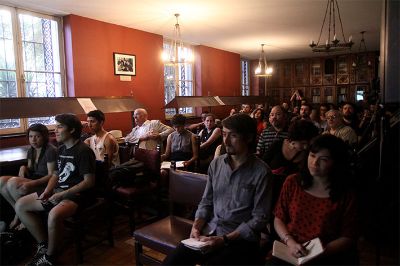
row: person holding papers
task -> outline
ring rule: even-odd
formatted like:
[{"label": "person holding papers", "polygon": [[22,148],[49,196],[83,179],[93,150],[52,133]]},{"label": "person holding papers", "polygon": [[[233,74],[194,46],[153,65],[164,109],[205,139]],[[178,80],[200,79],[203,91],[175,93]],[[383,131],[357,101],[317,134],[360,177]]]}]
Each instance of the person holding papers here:
[{"label": "person holding papers", "polygon": [[[304,243],[315,238],[319,238],[323,246],[323,252],[308,263],[317,265],[326,264],[338,265],[343,264],[352,265],[357,263],[356,243],[358,235],[357,230],[357,214],[354,194],[349,189],[350,170],[347,146],[341,139],[331,135],[323,135],[316,138],[310,148],[307,165],[304,170],[287,178],[284,184],[274,212],[275,216],[274,227],[282,242],[288,246],[291,256],[298,258],[306,256],[309,251]],[[275,258],[268,264],[280,264]]]},{"label": "person holding papers", "polygon": [[194,164],[198,157],[198,148],[196,144],[196,135],[191,132],[185,128],[186,117],[180,114],[176,114],[171,118],[171,123],[175,131],[170,134],[167,139],[167,143],[165,153],[161,157],[162,161],[168,160],[173,161],[184,161],[183,164],[185,168],[190,169],[194,169]]},{"label": "person holding papers", "polygon": [[265,227],[270,216],[271,200],[271,171],[267,165],[254,154],[256,138],[256,125],[253,119],[247,114],[235,114],[222,121],[223,128],[222,133],[226,150],[226,154],[219,156],[212,161],[208,170],[209,176],[203,196],[196,213],[189,240],[185,240],[164,260],[163,265],[235,265],[242,264],[246,265],[262,263],[262,257],[259,248],[260,233]]}]

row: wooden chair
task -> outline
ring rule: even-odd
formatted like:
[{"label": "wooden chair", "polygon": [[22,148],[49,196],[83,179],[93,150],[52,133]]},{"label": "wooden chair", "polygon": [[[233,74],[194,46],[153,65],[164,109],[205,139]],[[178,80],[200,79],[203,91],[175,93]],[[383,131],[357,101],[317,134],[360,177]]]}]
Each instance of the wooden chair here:
[{"label": "wooden chair", "polygon": [[136,265],[151,264],[161,264],[161,261],[147,254],[143,254],[143,246],[149,247],[149,248],[164,254],[168,254],[174,250],[181,240],[189,237],[193,221],[182,217],[173,215],[174,213],[174,205],[179,204],[187,206],[196,207],[200,201],[205,189],[207,179],[207,175],[177,170],[170,169],[169,188],[170,216],[136,230],[133,235],[135,239],[135,247]]},{"label": "wooden chair", "polygon": [[159,200],[159,195],[158,191],[159,185],[161,161],[161,157],[160,146],[158,145],[156,150],[150,150],[139,148],[137,145],[134,149],[134,159],[135,159],[143,163],[143,167],[142,172],[138,173],[134,176],[126,176],[122,178],[140,179],[139,183],[133,180],[128,185],[118,185],[114,187],[112,192],[113,202],[118,205],[121,205],[126,210],[129,217],[129,222],[131,233],[132,234],[135,229],[136,224],[135,217],[135,211],[142,201],[146,203],[154,199]]},{"label": "wooden chair", "polygon": [[83,251],[88,248],[93,246],[105,240],[109,242],[110,246],[114,246],[114,243],[112,229],[112,219],[111,204],[106,192],[107,188],[105,187],[106,183],[105,181],[108,176],[108,167],[107,160],[104,162],[96,162],[96,185],[92,191],[95,197],[93,204],[75,214],[75,215],[66,219],[65,222],[66,228],[71,229],[74,237],[76,254],[76,264],[82,264],[83,260]]}]

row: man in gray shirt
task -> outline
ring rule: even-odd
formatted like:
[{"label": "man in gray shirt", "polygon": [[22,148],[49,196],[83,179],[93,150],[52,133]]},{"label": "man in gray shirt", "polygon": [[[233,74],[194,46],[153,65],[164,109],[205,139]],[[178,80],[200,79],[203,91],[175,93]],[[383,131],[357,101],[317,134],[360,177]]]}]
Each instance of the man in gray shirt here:
[{"label": "man in gray shirt", "polygon": [[256,132],[255,122],[246,114],[237,114],[222,120],[223,130],[223,139],[227,153],[218,157],[211,162],[208,172],[209,176],[203,197],[198,207],[190,237],[208,244],[199,251],[190,249],[181,244],[177,248],[174,253],[168,256],[164,262],[165,265],[193,265],[197,264],[220,265],[256,264],[260,263],[259,244],[260,232],[264,229],[271,214],[271,172],[268,166],[254,155]]}]

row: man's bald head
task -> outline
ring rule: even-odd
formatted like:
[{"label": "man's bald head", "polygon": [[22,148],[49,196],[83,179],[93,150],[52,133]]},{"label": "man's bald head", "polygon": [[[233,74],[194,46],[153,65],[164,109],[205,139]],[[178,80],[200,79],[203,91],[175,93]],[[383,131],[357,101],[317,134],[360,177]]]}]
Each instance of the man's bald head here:
[{"label": "man's bald head", "polygon": [[139,126],[143,125],[143,123],[147,120],[148,116],[148,114],[146,110],[142,108],[139,108],[134,111],[134,116],[135,124]]}]

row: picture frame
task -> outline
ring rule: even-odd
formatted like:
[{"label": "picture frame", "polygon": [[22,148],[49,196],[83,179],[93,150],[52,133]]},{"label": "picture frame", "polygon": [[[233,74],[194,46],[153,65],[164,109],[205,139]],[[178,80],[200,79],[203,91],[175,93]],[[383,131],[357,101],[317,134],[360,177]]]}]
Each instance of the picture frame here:
[{"label": "picture frame", "polygon": [[136,76],[136,56],[131,54],[126,54],[113,52],[114,66],[114,73],[115,75]]}]

